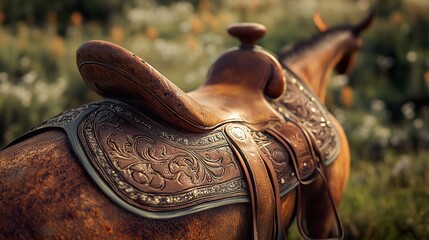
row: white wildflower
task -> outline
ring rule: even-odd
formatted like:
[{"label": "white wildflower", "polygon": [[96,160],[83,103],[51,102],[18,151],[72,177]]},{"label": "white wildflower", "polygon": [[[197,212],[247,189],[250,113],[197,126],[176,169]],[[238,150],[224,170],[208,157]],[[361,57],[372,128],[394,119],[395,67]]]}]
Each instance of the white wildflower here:
[{"label": "white wildflower", "polygon": [[22,77],[22,79],[23,83],[27,85],[32,85],[35,81],[37,78],[37,72],[35,71],[31,71],[27,73]]},{"label": "white wildflower", "polygon": [[412,162],[410,157],[405,155],[404,155],[402,156],[401,156],[398,162],[396,162],[392,170],[392,174],[395,176],[397,176],[399,175],[411,167]]},{"label": "white wildflower", "polygon": [[414,118],[415,116],[415,104],[413,102],[409,102],[405,104],[401,107],[401,110],[405,118],[409,120]]},{"label": "white wildflower", "polygon": [[413,121],[413,126],[417,129],[422,129],[424,126],[424,121],[420,118],[418,118]]},{"label": "white wildflower", "polygon": [[377,118],[375,116],[368,114],[367,114],[363,116],[362,122],[363,128],[370,128],[374,127],[377,123]]},{"label": "white wildflower", "polygon": [[382,126],[377,126],[374,130],[374,136],[382,146],[387,146],[387,145],[389,142],[391,136],[391,132],[390,129]]},{"label": "white wildflower", "polygon": [[376,99],[371,101],[371,110],[376,113],[380,113],[385,112],[383,111],[387,108],[386,107],[385,103],[381,100]]},{"label": "white wildflower", "polygon": [[409,51],[406,56],[407,60],[412,63],[416,61],[417,59],[417,53],[414,51]]}]

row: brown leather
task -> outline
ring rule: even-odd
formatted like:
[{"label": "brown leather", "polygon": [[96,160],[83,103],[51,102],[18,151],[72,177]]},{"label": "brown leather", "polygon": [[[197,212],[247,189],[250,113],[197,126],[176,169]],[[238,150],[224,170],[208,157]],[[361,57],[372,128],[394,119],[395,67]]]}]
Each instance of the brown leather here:
[{"label": "brown leather", "polygon": [[256,23],[235,23],[237,24],[230,25],[227,30],[229,34],[239,39],[241,43],[242,46],[248,46],[252,47],[256,45],[256,42],[264,36],[266,32],[266,28],[264,25]]},{"label": "brown leather", "polygon": [[313,240],[317,238],[312,238],[308,233],[305,225],[304,212],[303,214],[304,209],[301,205],[305,197],[302,193],[301,186],[310,184],[316,180],[316,176],[322,179],[322,184],[326,191],[332,208],[336,228],[337,232],[337,236],[328,239],[344,239],[344,234],[343,229],[330,189],[325,170],[325,160],[322,154],[317,147],[316,139],[312,133],[298,122],[294,121],[287,121],[283,123],[275,125],[266,130],[283,145],[288,147],[286,147],[292,160],[300,185],[298,185],[297,202],[297,219],[298,231],[304,239]]},{"label": "brown leather", "polygon": [[323,157],[329,163],[335,159],[339,150],[339,144],[338,134],[336,129],[331,121],[331,117],[328,110],[326,108],[318,99],[312,91],[297,77],[289,71],[285,71],[287,82],[287,89],[284,95],[278,99],[271,101],[276,110],[284,116],[284,119],[290,119],[293,121],[302,123],[303,127],[309,129],[315,137],[315,142]]},{"label": "brown leather", "polygon": [[248,49],[238,48],[224,54],[217,60],[209,71],[208,78],[204,85],[194,91],[189,93],[189,96],[194,99],[205,109],[209,109],[226,121],[238,121],[247,123],[256,126],[263,124],[271,120],[275,120],[281,118],[277,111],[273,108],[266,98],[277,98],[284,90],[285,80],[281,66],[266,53],[257,48]]},{"label": "brown leather", "polygon": [[[326,173],[324,164],[319,164],[317,168],[323,183],[322,185],[327,193],[331,207],[331,211],[333,211],[334,221],[335,227],[334,231],[336,231],[335,235],[331,237],[326,239],[333,240],[344,239],[344,230],[337,210],[335,204],[334,200],[332,196],[331,189],[329,188],[329,184]],[[304,209],[301,205],[305,197],[305,196],[302,192],[302,185],[297,186],[297,211],[296,215],[297,217],[296,221],[297,221],[298,230],[302,237],[307,240],[318,240],[321,238],[315,238],[310,236],[306,227],[304,216],[305,216]]]},{"label": "brown leather", "polygon": [[208,127],[216,124],[222,121],[219,117],[203,108],[179,88],[146,62],[127,50],[111,43],[103,41],[90,41],[80,46],[76,54],[77,64],[82,77],[90,88],[102,96],[107,97],[119,97],[133,99],[137,99],[145,104],[155,114],[166,121],[183,129],[194,132],[200,132],[204,130]]},{"label": "brown leather", "polygon": [[[332,240],[344,239],[344,232],[342,224],[338,213],[335,204],[331,191],[327,177],[326,171],[326,167],[321,160],[323,156],[317,147],[316,149],[315,138],[312,133],[305,128],[301,128],[307,139],[311,145],[311,149],[313,157],[312,159],[316,160],[315,163],[316,167],[315,168],[318,173],[318,175],[322,180],[322,185],[327,193],[328,198],[331,206],[331,211],[333,211],[334,221],[335,227],[336,235],[327,239]],[[297,195],[297,223],[298,229],[300,233],[304,238],[310,240],[316,240],[319,238],[314,238],[309,235],[306,226],[304,217],[304,209],[301,205],[305,197],[305,196],[302,192],[302,184],[298,186]]]},{"label": "brown leather", "polygon": [[265,131],[271,135],[284,146],[286,147],[290,156],[295,160],[293,160],[295,172],[299,181],[304,184],[308,184],[314,181],[317,173],[316,169],[317,161],[321,161],[323,162],[319,155],[316,156],[314,152],[312,143],[310,138],[303,129],[303,127],[299,126],[297,122],[291,121],[286,121],[281,123],[276,124]]},{"label": "brown leather", "polygon": [[230,199],[247,199],[247,189],[238,160],[232,151],[223,128],[218,129],[206,133],[194,134],[185,133],[155,119],[149,114],[119,101],[106,100],[98,103],[99,106],[79,123],[78,132],[80,141],[91,165],[93,165],[115,193],[131,205],[143,210],[153,212],[167,212],[173,217],[173,211],[193,212],[186,209],[208,205]]},{"label": "brown leather", "polygon": [[248,184],[250,194],[253,216],[252,222],[253,226],[253,233],[254,239],[278,239],[284,237],[283,228],[281,224],[281,206],[278,186],[274,170],[271,163],[263,157],[265,155],[260,153],[250,134],[243,126],[231,124],[226,127],[225,131],[232,143],[232,148],[238,157]]},{"label": "brown leather", "polygon": [[[190,93],[186,94],[151,66],[125,49],[111,43],[100,41],[91,41],[82,45],[77,51],[77,65],[82,76],[88,86],[101,95],[107,97],[120,97],[137,99],[145,104],[155,115],[177,127],[192,132],[203,132],[214,128],[225,122],[239,121],[248,123],[253,125],[264,124],[267,120],[280,118],[265,98],[278,98],[285,91],[285,79],[281,65],[271,54],[254,45],[243,44],[238,48],[233,49],[221,56],[214,64],[209,72],[208,80],[202,87]],[[242,32],[251,31],[256,31],[258,36],[262,37],[261,32],[266,33],[258,28],[250,28],[245,25]],[[246,34],[253,37],[251,33]]]}]

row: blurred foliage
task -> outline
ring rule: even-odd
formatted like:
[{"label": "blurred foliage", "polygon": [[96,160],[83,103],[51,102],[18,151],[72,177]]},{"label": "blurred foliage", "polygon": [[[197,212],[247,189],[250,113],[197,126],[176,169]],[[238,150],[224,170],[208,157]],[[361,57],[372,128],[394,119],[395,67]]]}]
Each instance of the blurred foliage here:
[{"label": "blurred foliage", "polygon": [[23,21],[32,26],[44,27],[46,25],[54,23],[58,25],[58,32],[63,34],[69,23],[74,20],[72,18],[73,13],[78,12],[81,14],[84,19],[98,21],[104,23],[109,23],[113,15],[121,14],[127,2],[128,1],[114,0],[106,0],[102,1],[94,0],[64,0],[60,1],[40,0],[34,0],[30,1],[26,0],[15,0],[11,1],[3,0],[0,3],[0,8],[5,12],[3,21],[5,25],[12,26]]},{"label": "blurred foliage", "polygon": [[288,1],[274,0],[209,1],[205,0],[180,1],[164,0],[156,1],[84,0],[48,1],[0,0],[0,146],[3,146],[27,130],[62,111],[99,98],[96,94],[89,90],[82,81],[75,64],[75,51],[82,42],[92,39],[103,39],[123,46],[143,58],[186,91],[196,88],[204,81],[208,68],[220,53],[237,44],[236,40],[227,36],[225,29],[232,22],[245,21],[260,22],[268,27],[267,35],[259,44],[275,53],[301,39],[310,37],[315,31],[311,19],[313,13],[318,9],[331,25],[359,21],[373,6],[377,11],[377,19],[363,37],[363,44],[355,71],[351,76],[333,75],[328,91],[327,106],[343,125],[351,145],[352,155],[352,170],[350,182],[341,211],[349,239],[427,239],[429,231],[428,186],[429,108],[429,4],[426,0],[380,0],[374,3],[369,0],[292,0]]},{"label": "blurred foliage", "polygon": [[[343,222],[346,227],[346,231],[349,239],[427,239],[429,236],[429,208],[428,204],[429,188],[420,184],[429,183],[427,153],[421,152],[415,155],[398,154],[397,152],[388,151],[384,161],[375,163],[370,165],[364,162],[356,162],[351,176],[351,180],[346,193],[344,201],[348,203],[342,205],[340,211],[344,217]],[[363,211],[355,211],[360,208]]]},{"label": "blurred foliage", "polygon": [[[384,161],[371,164],[365,161],[355,161],[351,174],[350,179],[343,202],[340,206],[339,212],[345,232],[345,239],[407,239],[411,240],[418,239],[428,239],[429,235],[429,207],[427,203],[429,192],[427,185],[421,185],[429,183],[429,175],[426,173],[429,168],[429,161],[427,160],[428,152],[421,152],[415,155],[399,154],[396,152],[388,151],[387,155]],[[302,239],[299,235],[295,222],[293,223],[288,234],[288,239]]]}]

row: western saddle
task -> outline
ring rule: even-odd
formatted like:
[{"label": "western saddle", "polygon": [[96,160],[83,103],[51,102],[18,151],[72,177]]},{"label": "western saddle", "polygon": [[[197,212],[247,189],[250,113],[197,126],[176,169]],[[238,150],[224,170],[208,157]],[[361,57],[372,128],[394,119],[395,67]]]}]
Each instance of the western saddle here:
[{"label": "western saddle", "polygon": [[[284,237],[281,215],[281,198],[298,185],[311,183],[319,175],[324,175],[324,167],[335,159],[338,149],[338,135],[330,124],[327,111],[307,88],[271,54],[255,44],[266,32],[265,26],[259,24],[243,23],[229,26],[228,32],[241,41],[240,46],[229,50],[218,58],[209,71],[207,81],[199,88],[187,94],[146,62],[122,47],[103,41],[91,41],[84,44],[77,50],[77,63],[80,73],[88,86],[106,99],[65,112],[35,128],[24,137],[49,128],[61,128],[67,133],[72,147],[84,167],[100,189],[116,203],[129,211],[141,216],[158,219],[173,218],[228,204],[250,202],[252,211],[253,238],[258,239],[280,239]],[[311,107],[312,116],[303,115],[299,109]]]}]

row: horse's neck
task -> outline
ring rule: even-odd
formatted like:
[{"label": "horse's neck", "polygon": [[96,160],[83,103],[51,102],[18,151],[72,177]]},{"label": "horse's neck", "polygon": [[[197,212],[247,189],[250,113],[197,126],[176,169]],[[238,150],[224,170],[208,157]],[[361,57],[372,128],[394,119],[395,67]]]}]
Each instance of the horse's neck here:
[{"label": "horse's neck", "polygon": [[344,55],[351,49],[353,42],[350,34],[340,34],[336,36],[322,40],[324,41],[319,42],[308,48],[295,54],[292,54],[283,58],[282,62],[307,84],[321,100],[324,104],[325,100],[327,82],[331,75],[333,70]]}]

